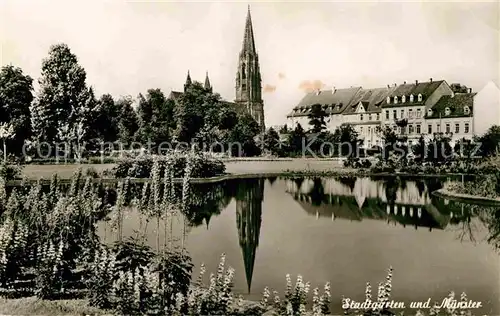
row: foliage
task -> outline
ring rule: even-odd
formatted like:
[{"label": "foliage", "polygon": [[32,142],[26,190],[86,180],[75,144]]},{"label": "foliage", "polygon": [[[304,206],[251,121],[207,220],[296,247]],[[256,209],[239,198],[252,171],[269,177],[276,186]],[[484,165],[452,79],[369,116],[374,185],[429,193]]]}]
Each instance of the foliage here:
[{"label": "foliage", "polygon": [[14,180],[20,178],[22,170],[22,167],[17,165],[13,165],[2,163],[0,163],[0,178],[5,180],[6,181]]},{"label": "foliage", "polygon": [[85,82],[86,78],[85,70],[78,63],[77,57],[70,50],[66,44],[58,44],[50,47],[49,56],[42,62],[42,77],[39,81],[40,85],[40,90],[32,109],[32,120],[35,140],[39,142],[47,141],[51,143],[59,141],[79,141],[82,136],[79,130],[84,131],[88,129],[90,115],[95,106],[95,102],[92,89],[88,89]]},{"label": "foliage", "polygon": [[32,78],[24,74],[20,68],[10,65],[2,67],[0,71],[0,123],[10,123],[13,129],[13,137],[7,141],[7,145],[12,153],[18,155],[22,154],[22,146],[27,139],[31,136],[31,121],[30,106],[33,100],[33,93]]},{"label": "foliage", "polygon": [[315,104],[311,106],[310,112],[308,115],[309,120],[309,124],[312,126],[311,131],[311,133],[319,133],[323,131],[326,127],[325,117],[327,117],[328,116],[321,104]]},{"label": "foliage", "polygon": [[295,155],[299,154],[302,152],[303,144],[304,140],[305,142],[306,135],[304,130],[300,124],[297,124],[297,125],[294,130],[291,131],[288,137],[288,142],[290,154]]},{"label": "foliage", "polygon": [[129,97],[125,97],[117,101],[120,112],[120,116],[118,126],[119,134],[118,138],[123,145],[130,144],[134,140],[134,136],[137,131],[139,127],[137,114],[132,106],[133,100]]},{"label": "foliage", "polygon": [[346,124],[342,125],[335,130],[333,137],[336,145],[334,149],[337,155],[343,157],[350,157],[352,156],[359,157],[359,149],[363,142],[358,138],[359,135],[352,125]]},{"label": "foliage", "polygon": [[121,103],[115,101],[112,96],[108,94],[103,94],[97,103],[96,113],[91,127],[96,131],[96,137],[98,137],[100,141],[105,142],[114,142],[118,140],[119,132],[119,125],[121,114]]},{"label": "foliage", "polygon": [[261,149],[257,145],[256,138],[260,132],[260,128],[257,122],[248,114],[244,114],[239,118],[238,122],[234,127],[230,133],[228,141],[229,150],[232,156],[243,156],[250,157],[259,155],[261,153]]},{"label": "foliage", "polygon": [[279,134],[272,128],[269,128],[264,135],[264,148],[265,150],[273,155],[278,156],[283,156],[284,152],[284,150],[281,143]]},{"label": "foliage", "polygon": [[175,128],[175,121],[173,116],[174,108],[174,102],[166,97],[160,89],[149,89],[144,97],[141,93],[139,96],[138,114],[139,120],[139,127],[136,139],[143,143],[153,142],[155,149],[161,142],[166,142],[170,140],[170,129]]},{"label": "foliage", "polygon": [[497,154],[498,150],[498,145],[500,142],[500,126],[495,125],[495,126],[490,127],[486,133],[477,139],[476,143],[481,144],[480,151],[482,156],[489,157]]},{"label": "foliage", "polygon": [[192,159],[192,177],[203,178],[212,177],[223,174],[225,170],[225,166],[223,162],[207,154],[201,153],[186,153],[174,152],[164,156],[143,155],[131,158],[125,158],[118,161],[116,166],[112,168],[109,172],[113,177],[120,178],[130,177],[137,178],[148,178],[152,175],[151,171],[155,161],[158,163],[161,170],[160,173],[162,177],[167,164],[171,164],[173,169],[173,177],[178,178],[183,177],[187,159]]}]

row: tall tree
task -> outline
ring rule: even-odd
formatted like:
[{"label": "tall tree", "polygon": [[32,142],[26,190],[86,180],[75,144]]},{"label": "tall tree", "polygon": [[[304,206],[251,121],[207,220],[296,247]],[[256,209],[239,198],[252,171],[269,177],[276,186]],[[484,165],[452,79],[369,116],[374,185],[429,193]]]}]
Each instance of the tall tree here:
[{"label": "tall tree", "polygon": [[53,142],[60,141],[69,141],[74,142],[79,135],[88,128],[88,117],[95,105],[95,98],[92,90],[87,88],[86,81],[86,72],[78,63],[77,58],[66,44],[58,44],[50,47],[48,58],[44,59],[42,63],[42,76],[39,81],[40,89],[35,103],[32,109],[32,120],[35,138],[39,141]]},{"label": "tall tree", "polygon": [[333,135],[334,142],[337,146],[333,149],[338,155],[346,157],[357,157],[359,148],[362,142],[358,137],[358,132],[354,129],[352,125],[346,124],[347,125],[342,125],[336,129]]},{"label": "tall tree", "polygon": [[220,95],[212,93],[210,89],[206,89],[198,82],[194,82],[186,87],[186,91],[182,95],[176,102],[175,110],[176,128],[175,134],[177,141],[190,143],[197,135],[204,126],[208,116],[208,113],[213,114],[213,109],[219,108],[221,104],[220,99]]},{"label": "tall tree", "polygon": [[478,138],[478,143],[481,144],[480,149],[482,156],[489,156],[496,155],[499,149],[500,139],[500,126],[495,125],[489,128],[485,134]]},{"label": "tall tree", "polygon": [[305,143],[306,139],[306,135],[304,130],[300,124],[297,124],[297,125],[294,130],[292,130],[288,136],[288,143],[289,149],[291,154],[297,154],[301,152],[303,148],[303,144]]},{"label": "tall tree", "polygon": [[11,65],[6,65],[0,71],[0,123],[8,123],[12,128],[13,134],[11,138],[7,140],[6,145],[11,153],[18,155],[22,153],[22,148],[25,141],[31,136],[31,122],[30,107],[33,100],[33,88],[32,84],[33,80],[30,76],[24,74],[21,68],[15,67]]},{"label": "tall tree", "polygon": [[119,125],[121,110],[118,103],[114,100],[112,96],[108,94],[103,94],[98,102],[96,111],[95,115],[95,119],[93,123],[93,128],[96,132],[99,139],[103,142],[114,142],[118,140],[119,136]]},{"label": "tall tree", "polygon": [[231,154],[234,156],[245,156],[249,157],[259,155],[260,153],[260,149],[257,145],[255,140],[257,136],[260,132],[260,128],[258,124],[251,116],[247,114],[243,114],[239,119],[237,123],[232,130],[229,138],[230,144],[229,143]]},{"label": "tall tree", "polygon": [[282,149],[280,139],[278,132],[272,128],[269,128],[264,135],[264,149],[270,153],[274,155],[281,156],[283,152]]},{"label": "tall tree", "polygon": [[118,100],[117,103],[120,110],[119,129],[119,139],[123,146],[127,149],[130,142],[134,141],[134,135],[137,131],[139,127],[137,115],[132,105],[133,101],[131,97],[125,97]]},{"label": "tall tree", "polygon": [[147,91],[146,96],[140,94],[139,97],[138,113],[139,123],[139,129],[137,135],[137,140],[144,142],[150,141],[155,143],[155,147],[162,142],[165,142],[169,140],[170,130],[175,124],[173,114],[173,101],[167,99],[160,89],[151,89]]},{"label": "tall tree", "polygon": [[323,108],[321,104],[315,104],[311,106],[310,114],[309,112],[308,116],[309,120],[309,124],[312,126],[311,131],[313,133],[319,133],[325,129],[326,129],[326,126],[325,117],[327,117],[327,114]]}]

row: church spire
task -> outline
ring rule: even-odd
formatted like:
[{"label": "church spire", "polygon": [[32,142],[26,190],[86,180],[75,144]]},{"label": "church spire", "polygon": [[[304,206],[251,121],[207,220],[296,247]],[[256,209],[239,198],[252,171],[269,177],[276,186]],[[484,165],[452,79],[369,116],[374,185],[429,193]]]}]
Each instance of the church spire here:
[{"label": "church spire", "polygon": [[189,70],[188,69],[186,81],[184,87],[184,91],[186,91],[188,87],[192,84],[192,80],[191,79]]},{"label": "church spire", "polygon": [[208,70],[206,73],[205,83],[204,84],[204,88],[211,91],[212,89],[209,78],[208,74]]},{"label": "church spire", "polygon": [[255,54],[256,52],[254,38],[253,31],[252,22],[251,18],[250,5],[248,5],[248,8],[246,21],[244,34],[244,38],[242,50],[242,53],[250,53]]}]

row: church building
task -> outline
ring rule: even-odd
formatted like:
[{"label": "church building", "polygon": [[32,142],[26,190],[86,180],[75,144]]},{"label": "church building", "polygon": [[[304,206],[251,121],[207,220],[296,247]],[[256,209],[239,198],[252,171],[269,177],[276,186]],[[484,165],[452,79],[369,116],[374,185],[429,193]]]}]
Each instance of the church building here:
[{"label": "church building", "polygon": [[[242,48],[239,54],[238,63],[238,68],[236,72],[235,85],[235,98],[234,102],[223,101],[230,106],[238,113],[249,113],[259,125],[263,133],[265,130],[264,107],[262,96],[262,91],[261,78],[258,54],[256,48],[251,18],[250,7],[248,7],[243,40]],[[171,91],[169,98],[174,100],[183,94],[183,92]],[[212,89],[207,71],[204,85],[205,89],[213,90]],[[192,82],[189,71],[188,72],[184,88],[184,93]]]}]

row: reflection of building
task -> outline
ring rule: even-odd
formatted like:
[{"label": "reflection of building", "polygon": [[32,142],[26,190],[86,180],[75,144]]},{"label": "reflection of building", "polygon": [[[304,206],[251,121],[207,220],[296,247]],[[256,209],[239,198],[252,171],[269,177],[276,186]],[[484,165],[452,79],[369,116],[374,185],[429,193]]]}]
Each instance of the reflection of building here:
[{"label": "reflection of building", "polygon": [[301,181],[287,181],[287,191],[293,196],[306,212],[317,217],[340,218],[356,221],[367,219],[385,220],[389,222],[396,222],[406,226],[424,227],[442,229],[446,227],[450,219],[450,214],[443,212],[433,204],[426,185],[415,181],[375,181],[368,178],[338,179],[327,178],[325,179],[305,179]]},{"label": "reflection of building", "polygon": [[235,199],[236,201],[236,208],[237,224],[240,246],[242,250],[248,289],[249,293],[250,292],[256,252],[257,247],[258,247],[261,223],[262,208],[264,185],[264,179],[246,179],[238,181],[238,187]]}]

